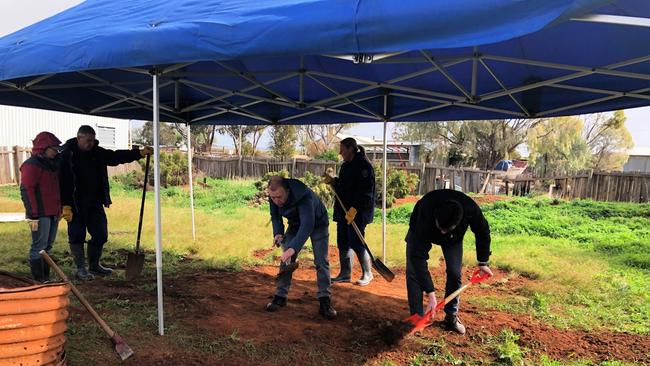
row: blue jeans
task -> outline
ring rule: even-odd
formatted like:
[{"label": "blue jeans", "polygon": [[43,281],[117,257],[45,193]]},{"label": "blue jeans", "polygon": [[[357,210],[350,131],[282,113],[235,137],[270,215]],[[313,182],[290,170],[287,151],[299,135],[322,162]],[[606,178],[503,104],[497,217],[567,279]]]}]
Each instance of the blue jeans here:
[{"label": "blue jeans", "polygon": [[[446,266],[446,276],[445,297],[451,294],[462,286],[462,280],[461,276],[462,268],[463,246],[462,242],[456,242],[451,244],[441,246]],[[423,315],[423,290],[415,275],[414,268],[414,264],[408,254],[411,252],[409,248],[414,245],[421,245],[421,243],[417,243],[414,235],[407,235],[407,266],[406,271],[407,281],[407,289],[410,314],[416,314]],[[458,312],[460,301],[460,295],[445,305],[444,310],[446,314],[454,315]],[[438,301],[444,301],[444,298],[437,297]]]},{"label": "blue jeans", "polygon": [[39,221],[38,230],[31,232],[32,238],[31,247],[29,251],[29,260],[37,260],[41,258],[39,254],[40,250],[45,250],[49,255],[56,237],[58,227],[59,217],[57,216],[43,216],[38,219]]},{"label": "blue jeans", "polygon": [[[314,228],[310,236],[313,252],[317,275],[317,288],[318,286],[317,298],[330,297],[330,288],[331,284],[328,257],[328,248],[329,236],[328,225]],[[292,276],[291,272],[280,277],[277,282],[276,296],[287,298],[291,284]],[[285,239],[282,244],[283,251],[286,250],[285,243],[289,243],[296,233],[290,227],[285,234]],[[296,253],[291,261],[295,261],[299,253]],[[279,268],[283,269],[286,264],[282,263]]]}]

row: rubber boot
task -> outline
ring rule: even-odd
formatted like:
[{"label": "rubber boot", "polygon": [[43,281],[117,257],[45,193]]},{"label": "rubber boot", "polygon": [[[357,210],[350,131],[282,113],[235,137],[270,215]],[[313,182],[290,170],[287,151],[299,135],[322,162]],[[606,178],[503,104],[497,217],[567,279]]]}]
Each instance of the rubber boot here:
[{"label": "rubber boot", "polygon": [[453,331],[462,335],[464,335],[466,331],[466,330],[465,326],[461,323],[457,315],[451,314],[446,314],[445,318],[442,324],[443,328],[450,331]]},{"label": "rubber boot", "polygon": [[372,281],[374,277],[372,271],[372,262],[371,258],[369,254],[366,249],[363,254],[363,258],[360,258],[361,265],[363,273],[361,278],[355,282],[355,285],[362,286],[366,286]]},{"label": "rubber boot", "polygon": [[319,300],[320,306],[319,310],[319,314],[329,320],[333,320],[337,317],[337,313],[335,309],[331,306],[331,301],[330,297],[320,297]]},{"label": "rubber boot", "polygon": [[351,273],[354,256],[353,258],[354,253],[352,249],[349,249],[345,251],[339,249],[340,266],[340,270],[339,275],[331,279],[332,283],[343,282],[351,282]]},{"label": "rubber boot", "polygon": [[42,282],[49,282],[50,280],[50,267],[46,261],[42,259],[43,265],[43,275],[44,281]]},{"label": "rubber boot", "polygon": [[96,275],[104,276],[111,275],[114,271],[110,268],[104,267],[100,264],[100,260],[102,253],[103,249],[103,245],[96,245],[89,242],[88,247],[89,271]]},{"label": "rubber boot", "polygon": [[94,276],[88,272],[85,266],[85,261],[84,244],[70,244],[70,251],[73,256],[74,262],[76,266],[76,270],[74,274],[77,279],[84,281],[88,281],[94,279]]},{"label": "rubber boot", "polygon": [[29,261],[31,273],[34,280],[38,282],[45,282],[44,273],[44,263],[43,259],[30,259]]},{"label": "rubber boot", "polygon": [[272,301],[266,305],[266,310],[270,312],[274,312],[278,310],[282,307],[286,306],[287,300],[287,298],[275,295]]}]

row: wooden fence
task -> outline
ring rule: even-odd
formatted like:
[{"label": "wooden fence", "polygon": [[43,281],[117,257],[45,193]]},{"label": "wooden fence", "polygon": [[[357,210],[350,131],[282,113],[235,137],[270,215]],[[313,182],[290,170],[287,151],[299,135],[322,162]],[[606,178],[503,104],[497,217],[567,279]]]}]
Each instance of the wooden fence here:
[{"label": "wooden fence", "polygon": [[[11,147],[0,147],[0,185],[20,184],[20,165],[31,156],[31,148],[28,148],[17,146]],[[108,167],[108,172],[109,176],[120,174],[125,174],[132,171],[141,169],[138,162],[133,162],[128,164],[124,164],[114,167]]]},{"label": "wooden fence", "polygon": [[[449,188],[468,192],[525,196],[531,193],[547,193],[553,197],[572,199],[578,198],[605,201],[638,202],[649,202],[650,174],[614,172],[591,172],[574,176],[541,178],[537,177],[514,178],[503,172],[481,170],[466,168],[445,167],[423,164],[404,166],[392,164],[392,168],[417,175],[419,179],[417,191],[420,195],[435,189]],[[339,168],[334,162],[295,159],[290,161],[285,161],[244,158],[243,159],[200,156],[194,156],[194,168],[201,171],[208,176],[216,178],[261,178],[265,173],[286,170],[291,177],[301,178],[307,171],[320,176],[328,167]]]}]

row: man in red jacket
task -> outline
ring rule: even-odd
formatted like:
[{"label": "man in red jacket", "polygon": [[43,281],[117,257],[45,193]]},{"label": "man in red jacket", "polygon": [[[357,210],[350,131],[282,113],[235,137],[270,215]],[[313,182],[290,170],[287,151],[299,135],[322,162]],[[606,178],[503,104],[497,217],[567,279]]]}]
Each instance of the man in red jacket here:
[{"label": "man in red jacket", "polygon": [[49,267],[39,255],[39,251],[45,250],[49,253],[56,237],[59,218],[61,211],[61,205],[58,172],[59,162],[57,158],[59,154],[61,141],[54,135],[48,132],[40,132],[33,141],[32,156],[23,163],[20,168],[21,176],[21,183],[20,187],[22,200],[26,210],[26,218],[32,233],[32,241],[29,253],[29,261],[32,275],[36,281],[44,282],[49,280]]}]

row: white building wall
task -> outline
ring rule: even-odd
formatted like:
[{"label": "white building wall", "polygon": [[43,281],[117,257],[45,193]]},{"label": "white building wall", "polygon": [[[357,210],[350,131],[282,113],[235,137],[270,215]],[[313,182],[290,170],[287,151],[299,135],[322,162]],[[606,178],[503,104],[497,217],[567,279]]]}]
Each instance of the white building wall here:
[{"label": "white building wall", "polygon": [[16,146],[31,147],[33,138],[40,132],[45,131],[52,132],[63,142],[70,138],[75,137],[78,129],[81,125],[91,125],[99,136],[102,126],[110,135],[114,130],[114,141],[103,141],[98,137],[101,146],[112,149],[128,149],[130,144],[129,135],[130,121],[126,120],[43,110],[6,106],[0,106],[0,146]]}]

